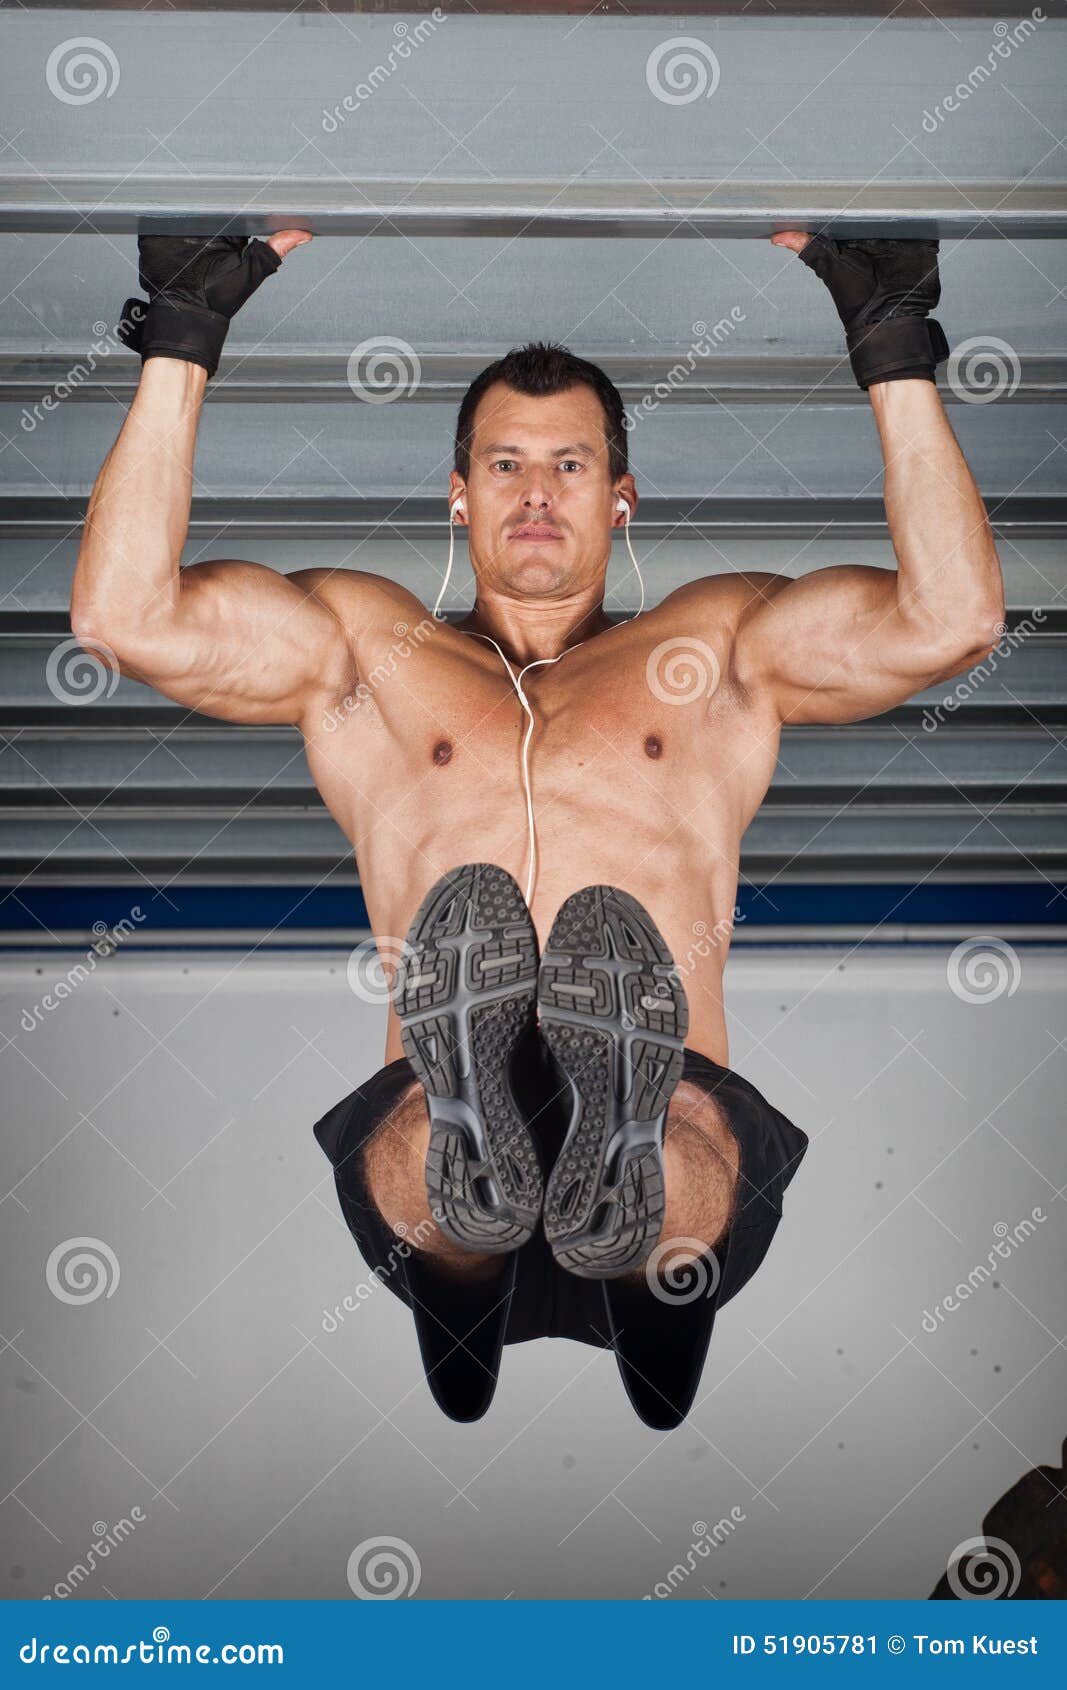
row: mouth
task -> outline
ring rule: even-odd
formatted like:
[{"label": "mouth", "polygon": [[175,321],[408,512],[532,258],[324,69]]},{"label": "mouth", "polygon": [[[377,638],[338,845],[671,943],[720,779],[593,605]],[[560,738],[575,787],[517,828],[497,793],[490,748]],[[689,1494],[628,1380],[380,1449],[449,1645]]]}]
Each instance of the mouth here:
[{"label": "mouth", "polygon": [[560,540],[564,537],[560,531],[546,524],[526,524],[511,535],[511,539],[538,540]]}]

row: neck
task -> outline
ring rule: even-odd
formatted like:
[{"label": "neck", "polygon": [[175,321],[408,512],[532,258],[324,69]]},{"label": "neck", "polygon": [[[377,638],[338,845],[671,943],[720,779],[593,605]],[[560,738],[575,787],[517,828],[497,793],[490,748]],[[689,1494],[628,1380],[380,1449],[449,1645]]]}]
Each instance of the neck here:
[{"label": "neck", "polygon": [[610,627],[612,623],[604,611],[601,586],[594,586],[561,600],[547,601],[522,598],[479,587],[474,608],[457,626],[464,632],[488,636],[495,640],[510,659],[521,666],[537,660],[556,657],[569,648]]}]

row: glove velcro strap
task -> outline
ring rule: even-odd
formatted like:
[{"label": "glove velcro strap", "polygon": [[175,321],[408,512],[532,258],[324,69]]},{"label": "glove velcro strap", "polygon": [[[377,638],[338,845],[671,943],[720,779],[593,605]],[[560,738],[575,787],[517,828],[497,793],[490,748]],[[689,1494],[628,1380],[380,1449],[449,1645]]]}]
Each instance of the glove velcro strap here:
[{"label": "glove velcro strap", "polygon": [[149,306],[146,300],[134,297],[127,300],[123,307],[121,316],[115,327],[115,333],[119,341],[135,352],[140,352],[142,328]]},{"label": "glove velcro strap", "polygon": [[852,370],[859,386],[865,390],[875,382],[913,378],[934,380],[937,365],[949,356],[949,347],[942,326],[933,319],[917,317],[888,318],[848,335],[847,342]]},{"label": "glove velcro strap", "polygon": [[[215,373],[229,326],[228,317],[204,307],[160,295],[148,306],[138,300],[127,301],[118,331],[120,338],[144,359],[153,356],[164,356],[195,363],[206,369],[209,376]],[[142,313],[139,325],[135,320],[134,306]],[[127,321],[132,326],[126,331]]]}]

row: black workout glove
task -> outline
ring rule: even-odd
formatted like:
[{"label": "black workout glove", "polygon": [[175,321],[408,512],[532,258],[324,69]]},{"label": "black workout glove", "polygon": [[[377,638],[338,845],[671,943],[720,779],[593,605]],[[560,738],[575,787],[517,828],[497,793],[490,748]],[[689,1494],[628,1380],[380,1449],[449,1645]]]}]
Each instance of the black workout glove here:
[{"label": "black workout glove", "polygon": [[939,302],[938,241],[866,238],[840,241],[826,235],[815,235],[798,255],[828,287],[846,330],[846,341],[853,373],[863,391],[875,382],[919,378],[935,380],[936,366],[949,356],[949,347],[941,325],[926,316]]},{"label": "black workout glove", "polygon": [[210,376],[215,373],[231,318],[263,281],[277,270],[283,260],[264,241],[242,237],[192,235],[188,236],[142,236],[139,240],[139,281],[149,294],[149,303],[136,299],[127,300],[118,329],[119,338],[142,357],[164,356],[200,364]]}]

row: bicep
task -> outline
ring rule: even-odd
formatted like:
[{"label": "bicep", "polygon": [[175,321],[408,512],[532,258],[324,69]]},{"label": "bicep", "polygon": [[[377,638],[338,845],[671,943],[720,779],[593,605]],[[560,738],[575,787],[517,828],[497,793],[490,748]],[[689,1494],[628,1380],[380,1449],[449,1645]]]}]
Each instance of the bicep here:
[{"label": "bicep", "polygon": [[775,577],[773,589],[762,591],[742,620],[737,637],[738,665],[749,682],[773,693],[782,720],[797,724],[857,721],[889,710],[945,676],[945,649],[938,630],[929,630],[902,612],[897,593],[898,579],[895,571],[863,566],[839,566],[820,570],[799,579]]},{"label": "bicep", "polygon": [[287,577],[263,565],[241,560],[210,560],[181,570],[178,601],[174,611],[147,630],[122,668],[191,710],[223,719],[251,723],[291,723],[298,720],[313,689],[344,688],[351,662],[341,623],[313,592],[317,570]]}]

